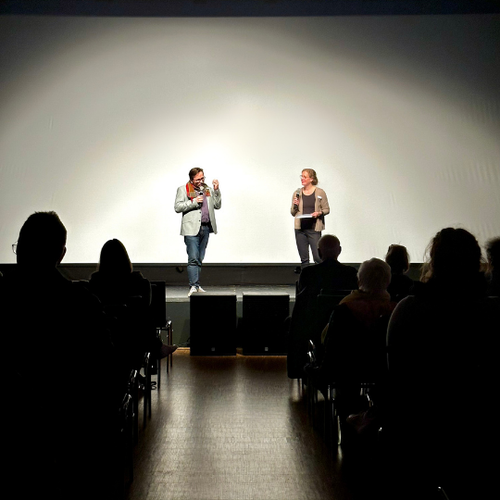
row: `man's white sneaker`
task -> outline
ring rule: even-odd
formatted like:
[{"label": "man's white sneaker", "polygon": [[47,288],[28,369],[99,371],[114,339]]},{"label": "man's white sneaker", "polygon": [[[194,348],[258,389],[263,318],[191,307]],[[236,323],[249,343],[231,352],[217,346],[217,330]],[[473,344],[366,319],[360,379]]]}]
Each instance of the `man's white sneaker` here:
[{"label": "man's white sneaker", "polygon": [[205,292],[205,291],[200,285],[197,290],[199,292]]},{"label": "man's white sneaker", "polygon": [[189,291],[188,293],[188,297],[190,297],[193,293],[197,292],[197,288],[194,286],[192,286]]}]

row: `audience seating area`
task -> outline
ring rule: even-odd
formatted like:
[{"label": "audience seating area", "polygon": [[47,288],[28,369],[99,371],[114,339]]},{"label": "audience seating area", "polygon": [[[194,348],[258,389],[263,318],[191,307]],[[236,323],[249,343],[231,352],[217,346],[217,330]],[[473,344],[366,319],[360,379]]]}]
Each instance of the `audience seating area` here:
[{"label": "audience seating area", "polygon": [[[109,500],[122,500],[126,498],[128,489],[134,480],[134,450],[139,443],[140,435],[140,420],[145,430],[152,417],[152,391],[160,389],[161,385],[162,371],[167,378],[173,363],[172,353],[164,358],[149,351],[144,351],[141,356],[141,365],[131,369],[125,384],[119,383],[117,399],[115,432],[117,436],[115,453],[116,461],[116,467],[109,469],[116,472],[116,479],[110,474],[109,480],[114,483],[115,498]],[[159,343],[164,341],[172,345],[173,329],[172,321],[167,319],[166,302],[166,283],[162,281],[152,281],[151,286],[151,302],[148,313],[144,318],[143,329],[154,328],[156,338]],[[84,288],[88,289],[88,280],[77,280],[75,284]],[[114,312],[120,311],[122,307],[115,306],[110,310]]]},{"label": "audience seating area", "polygon": [[[143,360],[140,371],[135,368],[131,371],[119,411],[119,422],[120,442],[119,447],[122,458],[120,462],[120,477],[118,481],[117,496],[116,500],[120,500],[126,497],[127,489],[134,479],[134,447],[138,445],[140,437],[139,426],[140,414],[139,416],[140,401],[142,405],[142,426],[145,430],[152,415],[152,408],[151,399],[153,390],[159,390],[161,386],[162,370],[167,378],[173,362],[172,353],[164,359],[148,351],[143,354]],[[162,281],[151,282],[152,298],[149,317],[155,329],[155,333],[159,341],[166,340],[167,344],[172,344],[173,328],[172,321],[167,319],[166,304],[166,283]]]},{"label": "audience seating area", "polygon": [[[286,374],[301,385],[312,424],[322,433],[326,444],[347,453],[365,453],[368,447],[380,452],[374,458],[393,470],[403,489],[401,498],[436,499],[484,498],[494,476],[491,457],[499,444],[495,423],[486,422],[498,383],[496,336],[500,328],[500,299],[493,244],[487,247],[488,269],[483,265],[481,248],[475,237],[465,229],[445,228],[434,236],[421,280],[405,287],[404,296],[387,292],[393,270],[388,263],[375,257],[362,263],[357,272],[358,288],[350,292],[342,289],[319,293],[298,293],[289,325]],[[9,467],[20,477],[27,447],[38,457],[40,482],[52,483],[58,500],[71,489],[77,499],[88,497],[89,491],[106,500],[124,500],[134,479],[134,449],[152,418],[152,391],[161,389],[162,370],[167,378],[173,363],[172,322],[166,318],[166,282],[150,282],[134,269],[121,242],[110,239],[103,248],[99,268],[88,281],[70,282],[55,269],[65,253],[65,230],[55,213],[39,213],[30,217],[21,231],[18,248],[18,266],[9,277],[0,277],[0,296],[6,325],[21,324],[25,316],[32,316],[42,340],[19,334],[19,327],[11,327],[6,337],[7,371],[21,387],[41,375],[40,385],[32,389],[30,401],[15,387],[7,386],[7,395],[23,409],[10,423],[13,431],[7,440],[7,453],[13,460]],[[33,303],[26,279],[36,271],[44,278],[45,292]],[[39,244],[51,229],[56,243],[40,253]],[[231,296],[230,328],[233,333],[236,327],[236,296]],[[56,370],[57,392],[47,384],[48,368]],[[203,310],[200,297],[191,297],[191,314]],[[87,397],[92,388],[99,412],[97,419]],[[415,488],[409,493],[405,488],[409,483]],[[23,481],[15,476],[16,487]],[[81,493],[74,488],[82,482]],[[96,484],[105,481],[102,490]],[[71,365],[71,378],[66,372]]]},{"label": "audience seating area", "polygon": [[[402,498],[446,499],[485,498],[492,487],[494,474],[489,451],[498,445],[498,433],[484,422],[482,409],[488,408],[498,382],[495,356],[491,354],[500,324],[500,300],[489,270],[481,262],[481,251],[475,238],[465,230],[445,228],[432,239],[430,265],[424,268],[421,281],[415,281],[406,296],[390,299],[394,306],[373,321],[374,301],[368,300],[370,293],[361,289],[348,294],[343,291],[327,296],[320,294],[305,306],[297,300],[292,317],[289,359],[295,369],[289,378],[297,379],[302,388],[311,423],[332,450],[342,449],[342,453],[370,456],[378,466],[395,471],[394,476],[400,483]],[[467,405],[466,400],[473,400],[475,405]],[[360,301],[365,300],[365,306],[359,307]]]}]

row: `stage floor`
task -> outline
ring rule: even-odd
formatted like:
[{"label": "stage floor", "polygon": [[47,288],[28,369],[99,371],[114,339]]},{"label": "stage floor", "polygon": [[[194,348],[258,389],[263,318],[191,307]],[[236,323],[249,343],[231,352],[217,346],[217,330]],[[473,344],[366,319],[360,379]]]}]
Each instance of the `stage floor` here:
[{"label": "stage floor", "polygon": [[[211,295],[232,295],[236,294],[237,301],[241,303],[244,294],[275,295],[289,295],[291,301],[295,301],[295,285],[230,285],[226,286],[204,286],[205,292]],[[166,293],[166,303],[190,302],[188,295],[189,290],[189,286],[167,286]]]}]

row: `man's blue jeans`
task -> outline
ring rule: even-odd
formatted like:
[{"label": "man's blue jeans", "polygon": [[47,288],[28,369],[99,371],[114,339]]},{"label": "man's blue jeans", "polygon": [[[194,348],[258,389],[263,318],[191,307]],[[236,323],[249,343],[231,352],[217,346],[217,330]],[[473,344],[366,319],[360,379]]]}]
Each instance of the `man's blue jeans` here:
[{"label": "man's blue jeans", "polygon": [[189,285],[198,288],[200,285],[199,279],[201,271],[201,268],[209,238],[209,233],[210,231],[209,226],[201,225],[199,233],[195,236],[184,236],[188,258],[187,272],[188,272]]}]

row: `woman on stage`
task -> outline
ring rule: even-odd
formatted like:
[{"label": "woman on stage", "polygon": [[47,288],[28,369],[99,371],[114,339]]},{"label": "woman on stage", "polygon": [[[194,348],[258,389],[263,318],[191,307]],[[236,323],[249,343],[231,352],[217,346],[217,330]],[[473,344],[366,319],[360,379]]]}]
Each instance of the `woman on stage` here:
[{"label": "woman on stage", "polygon": [[324,216],[329,214],[330,210],[327,197],[325,191],[317,187],[318,181],[316,173],[313,169],[303,169],[301,175],[301,179],[302,187],[294,192],[292,200],[291,213],[295,218],[294,222],[296,242],[298,251],[301,261],[301,268],[309,266],[309,247],[311,249],[315,264],[321,262],[317,246],[322,231],[325,227],[324,220]]}]

